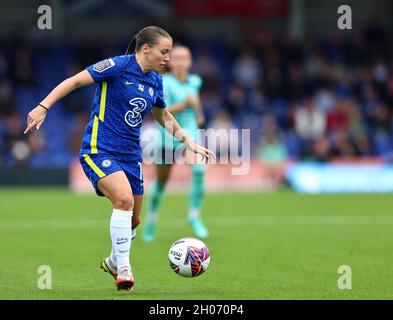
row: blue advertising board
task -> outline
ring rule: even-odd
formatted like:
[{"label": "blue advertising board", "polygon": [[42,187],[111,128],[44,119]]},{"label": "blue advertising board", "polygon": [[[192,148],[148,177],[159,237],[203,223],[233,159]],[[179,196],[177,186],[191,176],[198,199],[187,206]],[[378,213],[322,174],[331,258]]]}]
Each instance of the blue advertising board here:
[{"label": "blue advertising board", "polygon": [[389,193],[393,192],[393,165],[383,164],[322,164],[300,163],[296,163],[289,166],[286,172],[287,178],[290,184],[297,192],[314,194],[323,193]]}]

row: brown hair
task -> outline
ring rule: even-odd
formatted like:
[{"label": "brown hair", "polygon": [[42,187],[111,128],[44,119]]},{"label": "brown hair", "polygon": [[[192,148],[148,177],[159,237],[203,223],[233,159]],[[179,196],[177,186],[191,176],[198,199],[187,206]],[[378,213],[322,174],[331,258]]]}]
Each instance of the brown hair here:
[{"label": "brown hair", "polygon": [[171,39],[172,39],[168,32],[161,28],[156,26],[149,26],[140,30],[132,39],[129,44],[127,49],[126,54],[131,54],[136,52],[139,51],[144,44],[148,44],[149,46],[153,46],[157,44],[158,42],[158,38],[161,37],[165,37]]}]

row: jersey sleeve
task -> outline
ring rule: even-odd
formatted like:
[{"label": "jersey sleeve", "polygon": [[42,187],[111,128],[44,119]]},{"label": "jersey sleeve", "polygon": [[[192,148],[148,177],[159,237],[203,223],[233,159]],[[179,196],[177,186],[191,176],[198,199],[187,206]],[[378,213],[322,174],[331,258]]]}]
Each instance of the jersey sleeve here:
[{"label": "jersey sleeve", "polygon": [[167,107],[166,103],[164,99],[164,94],[163,81],[161,76],[159,76],[158,81],[158,87],[157,96],[154,105],[156,107],[162,108],[166,108]]},{"label": "jersey sleeve", "polygon": [[114,57],[106,59],[96,63],[86,68],[86,69],[92,77],[95,82],[110,81],[114,79],[123,69],[126,63],[126,58],[119,56]]},{"label": "jersey sleeve", "polygon": [[171,106],[173,103],[172,95],[171,90],[170,80],[169,78],[164,76],[163,79],[163,94],[164,100],[167,106]]},{"label": "jersey sleeve", "polygon": [[202,86],[202,79],[199,75],[195,74],[193,74],[192,77],[192,82],[194,86],[198,92],[201,90]]}]

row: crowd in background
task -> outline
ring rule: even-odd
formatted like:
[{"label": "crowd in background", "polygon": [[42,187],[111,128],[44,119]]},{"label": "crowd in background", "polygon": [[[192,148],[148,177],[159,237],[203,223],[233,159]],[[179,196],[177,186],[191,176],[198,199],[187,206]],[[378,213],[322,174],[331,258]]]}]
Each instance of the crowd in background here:
[{"label": "crowd in background", "polygon": [[[393,57],[391,45],[392,35],[376,20],[371,20],[362,30],[350,32],[336,30],[323,37],[294,39],[285,34],[276,34],[265,29],[247,30],[236,42],[231,45],[220,39],[202,42],[180,34],[173,37],[191,47],[194,58],[193,72],[199,73],[203,79],[202,100],[207,121],[204,128],[250,128],[252,155],[267,162],[278,163],[291,159],[323,162],[345,157],[378,157],[386,161],[393,159]],[[58,43],[33,43],[19,35],[13,35],[6,39],[0,39],[0,166],[66,167],[71,159],[77,156],[83,131],[88,119],[95,86],[79,89],[62,100],[51,109],[43,128],[29,135],[23,135],[27,113],[50,92],[53,87],[66,78],[105,58],[123,53],[129,39],[121,43],[114,43],[109,39],[86,40],[82,42],[64,40]]]}]

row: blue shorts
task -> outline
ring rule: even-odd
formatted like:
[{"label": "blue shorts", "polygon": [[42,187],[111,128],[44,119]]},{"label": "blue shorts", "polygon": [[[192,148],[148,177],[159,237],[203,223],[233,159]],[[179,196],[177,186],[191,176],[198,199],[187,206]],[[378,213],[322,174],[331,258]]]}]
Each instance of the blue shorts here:
[{"label": "blue shorts", "polygon": [[117,160],[108,155],[86,155],[80,156],[80,162],[85,173],[91,182],[98,196],[105,196],[98,188],[97,184],[100,179],[113,173],[119,171],[123,171],[125,174],[131,186],[134,195],[143,195],[144,191],[143,182],[142,163],[139,161],[129,161]]}]

